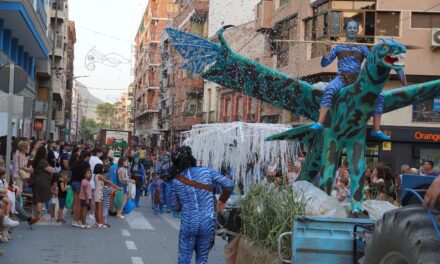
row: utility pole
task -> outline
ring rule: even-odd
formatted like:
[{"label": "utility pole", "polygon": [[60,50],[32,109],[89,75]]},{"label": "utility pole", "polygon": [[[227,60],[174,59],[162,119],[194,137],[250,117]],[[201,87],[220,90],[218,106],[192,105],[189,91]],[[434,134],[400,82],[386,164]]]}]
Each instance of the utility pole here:
[{"label": "utility pole", "polygon": [[57,41],[58,16],[59,0],[56,0],[55,20],[54,27],[54,31],[52,45],[53,45],[52,49],[51,68],[51,74],[50,85],[48,93],[48,114],[47,119],[46,136],[46,140],[50,140],[50,132],[52,123],[53,97],[54,75],[54,70],[56,66],[55,61],[55,53]]}]

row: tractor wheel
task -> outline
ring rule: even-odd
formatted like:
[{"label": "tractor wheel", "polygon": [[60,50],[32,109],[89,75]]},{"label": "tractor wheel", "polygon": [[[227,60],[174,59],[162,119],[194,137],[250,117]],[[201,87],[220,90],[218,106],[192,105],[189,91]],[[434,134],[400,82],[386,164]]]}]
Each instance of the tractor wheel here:
[{"label": "tractor wheel", "polygon": [[[431,264],[440,263],[440,240],[437,236],[431,221],[424,209],[418,206],[410,206],[388,212],[384,215],[382,219],[376,222],[374,232],[367,244],[365,252],[365,264]],[[437,211],[433,213],[438,225],[440,222],[440,213]]]}]

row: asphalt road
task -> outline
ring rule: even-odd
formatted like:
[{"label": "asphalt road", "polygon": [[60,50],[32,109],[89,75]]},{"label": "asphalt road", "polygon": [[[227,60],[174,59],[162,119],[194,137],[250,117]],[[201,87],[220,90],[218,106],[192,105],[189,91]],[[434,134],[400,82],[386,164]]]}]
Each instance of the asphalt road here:
[{"label": "asphalt road", "polygon": [[[0,242],[0,248],[6,252],[0,258],[0,263],[27,264],[73,263],[84,264],[167,264],[177,263],[178,245],[178,232],[181,220],[172,218],[170,214],[163,214],[159,216],[154,216],[148,199],[143,198],[141,206],[122,220],[110,216],[109,221],[111,228],[107,229],[94,228],[87,230],[71,227],[69,216],[66,224],[61,225],[51,224],[36,224],[31,231],[25,222],[13,230],[13,240],[6,244]],[[214,247],[210,254],[209,263],[216,264],[224,263],[223,251],[225,243],[221,238],[217,237]]]}]

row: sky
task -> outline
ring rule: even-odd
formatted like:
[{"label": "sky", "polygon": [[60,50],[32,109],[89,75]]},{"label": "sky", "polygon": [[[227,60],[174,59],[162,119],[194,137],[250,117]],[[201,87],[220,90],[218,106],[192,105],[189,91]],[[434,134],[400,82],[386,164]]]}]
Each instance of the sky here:
[{"label": "sky", "polygon": [[[89,76],[76,79],[90,88],[89,91],[94,95],[104,101],[115,102],[128,87],[133,80],[132,70],[133,66],[134,39],[149,0],[71,0],[69,3],[69,19],[75,22],[77,41],[75,45],[74,76]],[[91,71],[86,68],[86,58],[89,53],[94,47],[99,53],[104,54],[114,53],[122,58],[120,60],[128,62],[115,67],[110,67],[99,63],[95,63],[95,69]]]}]

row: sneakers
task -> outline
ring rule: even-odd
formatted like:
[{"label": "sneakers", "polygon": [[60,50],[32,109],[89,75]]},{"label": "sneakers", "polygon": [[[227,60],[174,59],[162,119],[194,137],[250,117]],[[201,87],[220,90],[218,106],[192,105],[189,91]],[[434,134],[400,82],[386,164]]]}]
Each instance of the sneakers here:
[{"label": "sneakers", "polygon": [[8,227],[11,228],[15,227],[19,225],[19,222],[17,221],[15,221],[11,219],[7,216],[5,216],[2,223],[4,227]]},{"label": "sneakers", "polygon": [[378,138],[382,140],[390,140],[391,138],[391,137],[385,134],[381,131],[376,131],[373,129],[370,134],[370,136]]},{"label": "sneakers", "polygon": [[71,225],[74,227],[82,227],[82,224],[78,221],[79,222],[75,221],[74,222],[73,220]]},{"label": "sneakers", "polygon": [[320,131],[324,129],[324,126],[322,124],[315,122],[311,127],[310,125],[310,130],[315,131],[313,132],[317,132]]}]

